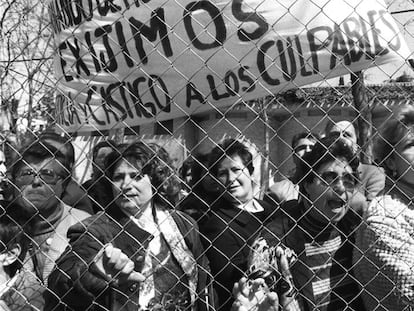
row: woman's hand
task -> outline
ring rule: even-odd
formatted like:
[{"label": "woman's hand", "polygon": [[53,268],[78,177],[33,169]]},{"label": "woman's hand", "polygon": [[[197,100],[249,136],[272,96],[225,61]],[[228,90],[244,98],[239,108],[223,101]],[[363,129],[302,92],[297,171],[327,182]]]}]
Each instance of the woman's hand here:
[{"label": "woman's hand", "polygon": [[275,292],[271,292],[265,282],[264,279],[260,278],[252,280],[248,280],[247,278],[243,278],[237,283],[235,283],[233,290],[233,294],[235,301],[232,306],[232,311],[279,311],[279,301],[278,296]]},{"label": "woman's hand", "polygon": [[233,294],[235,301],[232,307],[232,311],[263,311],[267,310],[274,311],[278,311],[280,306],[284,310],[293,311],[300,310],[298,302],[296,298],[296,292],[294,287],[293,280],[289,267],[289,260],[293,255],[289,249],[284,249],[278,246],[272,255],[276,257],[274,263],[274,268],[278,270],[280,274],[280,277],[276,286],[277,293],[270,290],[264,279],[260,278],[250,280],[243,278],[233,287]]},{"label": "woman's hand", "polygon": [[276,255],[278,259],[278,266],[282,277],[280,281],[279,288],[280,291],[279,296],[280,304],[283,308],[283,310],[293,311],[300,310],[299,304],[296,298],[296,292],[294,286],[293,278],[289,268],[289,262],[288,258],[290,255],[286,254],[291,250],[280,248],[282,247],[276,247]]},{"label": "woman's hand", "polygon": [[130,283],[137,283],[142,282],[146,278],[140,273],[134,271],[135,265],[133,261],[128,258],[128,256],[123,253],[121,249],[114,247],[110,242],[102,248],[95,258],[94,263],[95,261],[97,268],[109,278],[107,279],[111,279],[120,285],[127,282]]}]

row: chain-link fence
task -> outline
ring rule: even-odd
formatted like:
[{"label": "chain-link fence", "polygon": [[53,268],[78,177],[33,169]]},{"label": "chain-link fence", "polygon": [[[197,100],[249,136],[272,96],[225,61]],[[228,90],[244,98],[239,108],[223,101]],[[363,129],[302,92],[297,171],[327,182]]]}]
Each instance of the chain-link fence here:
[{"label": "chain-link fence", "polygon": [[238,1],[130,0],[8,0],[0,3],[0,82],[2,151],[0,155],[1,189],[3,212],[0,218],[1,261],[0,310],[231,310],[367,310],[411,310],[413,303],[413,222],[412,204],[414,181],[412,83],[413,3],[409,1],[317,0],[313,1],[251,0]]}]

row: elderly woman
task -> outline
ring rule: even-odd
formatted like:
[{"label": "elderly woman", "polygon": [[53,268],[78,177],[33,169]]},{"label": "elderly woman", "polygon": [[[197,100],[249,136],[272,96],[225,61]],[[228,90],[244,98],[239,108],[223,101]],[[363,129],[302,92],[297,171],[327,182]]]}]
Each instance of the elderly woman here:
[{"label": "elderly woman", "polygon": [[397,113],[393,119],[387,121],[375,144],[374,149],[378,163],[383,166],[387,175],[386,185],[382,195],[373,200],[364,216],[365,225],[361,227],[357,236],[355,252],[356,275],[364,292],[363,298],[368,310],[407,310],[414,306],[414,200],[414,107],[409,107]]},{"label": "elderly woman", "polygon": [[252,155],[245,145],[234,139],[227,139],[211,151],[210,158],[210,173],[220,184],[222,188],[219,199],[211,207],[210,215],[207,221],[200,223],[200,228],[204,241],[211,268],[215,282],[214,286],[218,295],[218,310],[229,310],[233,302],[231,293],[234,283],[240,279],[247,268],[247,258],[251,244],[258,234],[264,221],[269,218],[274,209],[271,205],[255,198],[252,175],[254,170]]},{"label": "elderly woman", "polygon": [[207,310],[214,299],[208,283],[208,265],[200,242],[196,224],[192,219],[173,209],[179,189],[179,183],[173,174],[170,161],[160,149],[150,148],[142,142],[135,142],[111,153],[106,159],[107,176],[111,183],[114,204],[104,212],[101,212],[74,226],[69,230],[70,246],[58,261],[57,268],[52,274],[49,280],[49,291],[45,310],[64,310],[64,304],[75,310],[97,309],[124,310]]},{"label": "elderly woman", "polygon": [[[271,271],[280,280],[270,293],[276,292],[285,310],[296,310],[300,307],[304,310],[363,310],[358,286],[353,275],[352,266],[353,233],[360,222],[360,217],[350,208],[349,204],[358,182],[357,171],[359,161],[352,147],[342,139],[328,137],[317,142],[311,151],[304,156],[304,160],[299,168],[301,200],[282,204],[280,212],[265,228],[258,239],[253,244],[249,270],[247,276],[250,279],[259,272]],[[264,309],[277,310],[276,298],[267,296],[269,282],[265,282],[260,286],[250,286],[244,277],[235,288],[236,301],[234,305],[236,310],[243,310],[247,305],[249,310]],[[253,309],[251,304],[252,290],[256,297],[268,297],[262,301],[253,301]],[[290,274],[287,270],[286,262],[290,257]],[[285,249],[294,251],[298,260],[291,255]],[[294,286],[299,294],[295,295]],[[258,275],[267,275],[265,272]],[[298,301],[293,300],[296,296]]]}]

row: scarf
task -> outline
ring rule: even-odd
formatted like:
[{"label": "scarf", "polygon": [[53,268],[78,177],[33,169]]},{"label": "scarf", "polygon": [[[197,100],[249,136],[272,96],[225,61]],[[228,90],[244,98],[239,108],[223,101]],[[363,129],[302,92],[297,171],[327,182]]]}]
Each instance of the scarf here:
[{"label": "scarf", "polygon": [[[168,211],[154,208],[154,216],[157,228],[162,236],[158,237],[164,239],[172,256],[176,259],[181,269],[182,269],[188,280],[188,285],[191,301],[192,310],[195,310],[195,304],[197,296],[198,272],[196,259],[185,242],[184,238],[172,216]],[[155,289],[153,276],[152,272],[141,285],[141,287],[148,297]],[[149,270],[153,269],[152,264],[151,255],[149,254],[151,250],[149,249],[146,256],[143,270]],[[132,218],[132,219],[138,226],[138,222]]]},{"label": "scarf", "polygon": [[62,205],[58,204],[52,214],[47,218],[46,218],[39,214],[37,217],[35,227],[35,236],[40,236],[45,235],[51,232],[53,232],[62,218],[63,212],[64,210]]}]

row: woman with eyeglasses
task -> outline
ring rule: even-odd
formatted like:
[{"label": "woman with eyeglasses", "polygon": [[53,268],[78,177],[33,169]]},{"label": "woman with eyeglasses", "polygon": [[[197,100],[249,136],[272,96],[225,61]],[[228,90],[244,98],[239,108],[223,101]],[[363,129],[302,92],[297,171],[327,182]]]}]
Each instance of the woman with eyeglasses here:
[{"label": "woman with eyeglasses", "polygon": [[[233,310],[242,310],[247,307],[251,310],[264,309],[277,310],[280,303],[285,310],[363,310],[362,300],[358,297],[359,289],[352,272],[352,254],[355,228],[360,224],[360,217],[348,206],[358,182],[357,170],[359,162],[354,150],[342,139],[328,137],[317,142],[311,151],[304,156],[304,160],[299,167],[300,193],[301,201],[289,201],[282,205],[278,215],[266,227],[252,246],[250,264],[246,278],[241,279],[234,289],[236,301],[233,306]],[[250,280],[262,270],[264,277]],[[251,297],[262,297],[261,300],[252,300]],[[269,278],[267,270],[276,277]],[[291,251],[298,257],[292,256]]]},{"label": "woman with eyeglasses", "polygon": [[363,298],[368,310],[411,310],[414,306],[414,167],[414,107],[410,106],[394,113],[392,119],[388,120],[374,144],[374,152],[379,165],[383,166],[386,173],[386,184],[382,194],[373,200],[364,216],[364,223],[357,235],[355,254],[356,271],[358,279],[364,292]]},{"label": "woman with eyeglasses", "polygon": [[113,205],[70,229],[68,233],[71,245],[59,260],[56,268],[49,279],[50,294],[46,296],[46,310],[65,310],[66,305],[72,310],[94,310],[100,306],[106,310],[209,310],[214,303],[210,282],[208,263],[204,255],[195,221],[184,214],[174,209],[179,190],[179,183],[172,168],[170,158],[163,148],[141,142],[134,142],[106,156],[106,173],[113,199]]},{"label": "woman with eyeglasses", "polygon": [[240,279],[247,267],[247,258],[251,244],[257,236],[265,221],[269,220],[274,210],[273,206],[256,198],[253,174],[254,170],[253,161],[253,156],[245,144],[235,139],[230,138],[225,140],[211,151],[209,161],[209,172],[216,183],[211,183],[211,185],[217,184],[219,188],[214,199],[210,200],[212,203],[206,220],[200,223],[200,229],[214,279],[214,285],[218,298],[218,306],[217,310],[226,311],[230,309],[233,301],[231,292],[234,284]]}]

